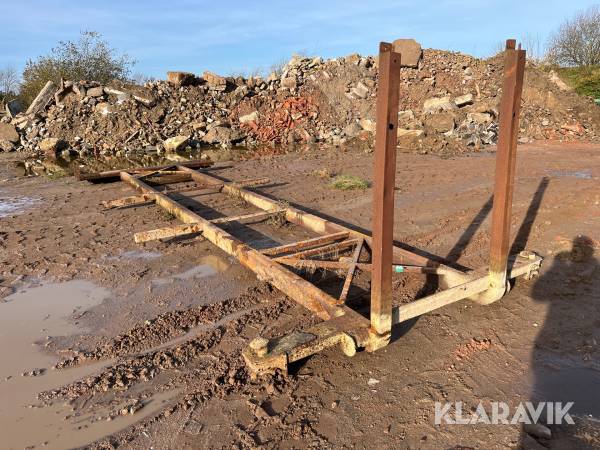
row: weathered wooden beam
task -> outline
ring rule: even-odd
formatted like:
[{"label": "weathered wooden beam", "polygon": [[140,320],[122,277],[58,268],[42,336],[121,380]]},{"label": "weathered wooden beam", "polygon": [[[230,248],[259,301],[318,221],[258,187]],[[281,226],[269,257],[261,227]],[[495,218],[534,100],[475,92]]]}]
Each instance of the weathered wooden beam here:
[{"label": "weathered wooden beam", "polygon": [[[203,227],[199,224],[184,224],[165,227],[146,231],[138,232],[134,234],[134,240],[137,244],[151,241],[201,233]],[[262,221],[279,214],[283,214],[283,210],[269,212],[260,212],[242,215],[218,218],[210,220],[211,223],[224,225],[229,224],[234,222],[239,223],[245,223]]]},{"label": "weathered wooden beam", "polygon": [[123,171],[120,174],[122,180],[134,187],[143,194],[154,196],[154,199],[157,204],[162,207],[185,223],[198,223],[204,221],[202,217],[172,199],[161,193],[159,191],[128,173]]},{"label": "weathered wooden beam", "polygon": [[181,224],[177,225],[134,233],[134,241],[137,243],[142,243],[157,240],[177,237],[200,233],[202,232],[202,225],[198,224]]},{"label": "weathered wooden beam", "polygon": [[179,172],[167,173],[163,175],[161,172],[157,172],[157,173],[139,177],[140,179],[144,179],[145,182],[150,183],[155,186],[159,186],[192,181],[190,175],[185,173]]},{"label": "weathered wooden beam", "polygon": [[216,224],[227,224],[235,222],[240,223],[259,222],[275,216],[283,214],[286,210],[280,209],[273,211],[264,211],[253,213],[241,215],[225,217],[210,220],[211,223]]},{"label": "weathered wooden beam", "polygon": [[103,206],[108,209],[120,208],[130,206],[146,204],[154,202],[154,196],[150,194],[142,194],[140,195],[130,196],[118,199],[106,201],[102,201]]},{"label": "weathered wooden beam", "polygon": [[379,79],[377,95],[376,131],[375,146],[373,208],[373,237],[370,245],[372,252],[371,293],[371,325],[376,333],[383,336],[391,333],[392,319],[392,273],[391,269],[393,258],[394,191],[395,183],[397,134],[399,101],[400,64],[401,55],[394,52],[392,44],[381,42],[379,50]]},{"label": "weathered wooden beam", "polygon": [[274,258],[274,261],[278,261],[282,259],[289,259],[294,258],[301,259],[317,255],[326,255],[344,250],[358,244],[360,241],[360,239],[352,239],[344,241],[310,249],[297,252],[285,256]]},{"label": "weathered wooden beam", "polygon": [[[112,170],[94,173],[81,173],[80,169],[78,165],[74,166],[74,173],[76,178],[80,181],[98,182],[101,181],[117,181],[121,179],[121,172],[125,172],[131,174],[135,174],[153,171],[163,170],[177,166],[173,164],[169,164],[170,165],[132,168]],[[212,166],[213,162],[209,160],[195,160],[176,164],[179,167],[185,167],[193,169],[208,168]]]},{"label": "weathered wooden beam", "polygon": [[156,203],[186,223],[196,223],[202,227],[203,236],[212,243],[230,255],[234,256],[241,264],[255,272],[258,278],[269,283],[311,311],[324,320],[345,315],[352,317],[357,326],[361,324],[361,320],[355,312],[349,308],[337,306],[337,300],[294,273],[286,269],[266,256],[248,246],[214,224],[189,210],[147,184],[125,172],[121,172],[121,178],[142,193],[155,195]]},{"label": "weathered wooden beam", "polygon": [[282,253],[296,252],[301,250],[323,245],[335,241],[342,239],[345,239],[349,236],[349,232],[346,231],[313,238],[279,246],[261,250],[262,253],[268,256],[274,256],[284,254]]}]

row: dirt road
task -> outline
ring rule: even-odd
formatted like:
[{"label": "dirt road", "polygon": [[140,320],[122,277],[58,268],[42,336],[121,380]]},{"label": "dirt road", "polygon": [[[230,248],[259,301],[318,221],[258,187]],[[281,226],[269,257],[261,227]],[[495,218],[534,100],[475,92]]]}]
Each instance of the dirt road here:
[{"label": "dirt road", "polygon": [[[539,279],[518,282],[507,297],[488,307],[461,302],[428,315],[396,331],[393,344],[378,352],[348,358],[336,349],[321,353],[294,367],[291,374],[254,381],[247,374],[239,351],[256,335],[274,335],[307,325],[313,318],[208,243],[195,239],[135,245],[132,233],[177,222],[153,206],[104,211],[98,203],[131,194],[131,190],[120,183],[92,185],[72,179],[16,178],[9,153],[0,159],[0,399],[0,427],[3,431],[3,447],[43,446],[53,448],[90,445],[101,448],[123,445],[127,448],[340,448],[511,448],[539,446],[516,425],[434,425],[434,402],[462,401],[465,410],[494,401],[558,400],[575,402],[576,426],[552,426],[552,439],[540,442],[551,448],[598,448],[600,444],[600,326],[600,271],[597,261],[600,243],[600,151],[594,144],[540,142],[519,147],[513,223],[514,251],[527,247],[546,257]],[[395,239],[468,267],[486,264],[494,164],[493,153],[446,159],[428,155],[398,154]],[[275,182],[259,190],[364,230],[371,226],[371,191],[336,191],[317,172],[324,170],[371,179],[372,155],[338,150],[286,155],[237,163],[218,172],[232,180],[268,176]],[[213,211],[236,211],[236,202],[198,199]],[[395,282],[397,297],[426,281],[400,277]],[[265,244],[260,228],[246,231],[257,246]],[[294,230],[277,229],[282,238]]]}]

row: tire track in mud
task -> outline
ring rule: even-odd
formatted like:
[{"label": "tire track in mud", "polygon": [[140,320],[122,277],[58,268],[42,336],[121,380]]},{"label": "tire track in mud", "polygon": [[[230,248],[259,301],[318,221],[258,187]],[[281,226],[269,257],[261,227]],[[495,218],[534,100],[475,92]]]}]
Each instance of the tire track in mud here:
[{"label": "tire track in mud", "polygon": [[[96,404],[106,403],[108,394],[114,396],[113,404],[124,401],[140,401],[148,396],[148,391],[163,392],[175,389],[181,391],[174,403],[123,431],[89,445],[93,448],[111,448],[133,439],[138,431],[152,423],[166,419],[178,411],[191,411],[215,398],[221,399],[233,394],[240,395],[251,401],[255,393],[260,391],[279,394],[293,390],[296,380],[278,373],[254,379],[249,374],[241,355],[242,343],[237,340],[247,332],[255,334],[257,330],[266,330],[295,304],[267,285],[260,285],[234,298],[215,304],[165,313],[115,338],[109,343],[88,352],[82,352],[56,365],[57,370],[75,366],[94,360],[116,358],[120,359],[99,373],[57,389],[40,393],[38,397],[46,406],[57,400],[66,400],[76,409],[93,409]],[[238,431],[243,448],[257,445],[252,431],[241,428]],[[307,425],[297,432],[316,436]],[[182,341],[195,328],[203,330]],[[218,347],[226,338],[235,344]],[[256,411],[262,411],[261,405],[252,405]],[[268,420],[262,417],[257,412],[257,420]]]},{"label": "tire track in mud", "polygon": [[64,360],[55,365],[54,369],[62,369],[76,366],[85,362],[125,356],[141,352],[153,348],[180,336],[199,326],[218,322],[235,313],[268,301],[274,294],[273,288],[265,284],[252,288],[238,296],[221,302],[196,307],[184,310],[170,311],[133,328],[127,332],[116,337],[110,342],[91,351],[75,351],[73,357]]}]

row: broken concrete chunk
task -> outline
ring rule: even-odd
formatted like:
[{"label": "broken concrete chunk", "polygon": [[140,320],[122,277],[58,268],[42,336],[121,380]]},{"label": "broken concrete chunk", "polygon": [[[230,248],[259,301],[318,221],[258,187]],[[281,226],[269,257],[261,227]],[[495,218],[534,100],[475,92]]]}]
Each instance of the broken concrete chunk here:
[{"label": "broken concrete chunk", "polygon": [[357,136],[358,135],[359,135],[362,130],[361,126],[355,122],[352,122],[344,128],[343,132],[345,136],[352,138]]},{"label": "broken concrete chunk", "polygon": [[16,148],[14,144],[12,142],[5,140],[0,139],[0,150],[6,152],[10,152],[16,150]]},{"label": "broken concrete chunk", "polygon": [[62,150],[68,147],[68,143],[60,139],[56,138],[46,138],[39,143],[39,149],[45,154],[47,158],[56,159],[57,153]]},{"label": "broken concrete chunk", "polygon": [[375,132],[376,127],[376,123],[373,121],[369,119],[364,118],[359,121],[359,124],[363,130],[373,133]]},{"label": "broken concrete chunk", "polygon": [[398,134],[398,138],[409,137],[413,137],[417,138],[422,136],[425,132],[422,130],[413,130],[403,129],[399,129],[397,130]]},{"label": "broken concrete chunk", "polygon": [[80,100],[87,96],[87,89],[83,84],[79,83],[74,83],[72,86],[72,91],[79,96]]},{"label": "broken concrete chunk", "polygon": [[216,126],[218,127],[211,128],[201,140],[209,144],[220,144],[227,145],[241,141],[245,137],[244,133],[239,130],[234,130],[228,127],[220,126]]},{"label": "broken concrete chunk", "polygon": [[441,112],[443,113],[433,114],[426,117],[424,123],[427,128],[433,130],[438,133],[446,133],[455,129],[455,120],[454,115],[450,112]]},{"label": "broken concrete chunk", "polygon": [[73,93],[73,86],[72,84],[62,88],[55,92],[54,96],[55,102],[55,104],[60,105],[62,102],[68,95]]},{"label": "broken concrete chunk", "polygon": [[422,50],[421,46],[418,42],[413,39],[398,39],[393,42],[393,50],[396,52],[401,54],[401,66],[404,67],[417,68],[420,60],[422,57]]},{"label": "broken concrete chunk", "polygon": [[173,137],[168,139],[163,142],[164,147],[167,152],[175,152],[185,147],[189,140],[189,136],[181,135]]},{"label": "broken concrete chunk", "polygon": [[99,87],[95,87],[88,89],[86,95],[89,97],[96,98],[100,97],[104,95],[104,88],[101,86],[97,86]]},{"label": "broken concrete chunk", "polygon": [[25,114],[36,114],[42,112],[48,105],[53,98],[57,88],[54,82],[48,81],[39,93],[37,97],[33,101],[27,110]]},{"label": "broken concrete chunk", "polygon": [[296,78],[292,76],[282,77],[280,83],[281,87],[287,88],[291,90],[291,89],[295,89],[297,86]]},{"label": "broken concrete chunk", "polygon": [[183,86],[190,85],[194,83],[196,77],[193,73],[176,71],[168,71],[167,74],[167,80],[171,83],[177,86]]},{"label": "broken concrete chunk", "polygon": [[407,110],[398,112],[398,127],[400,128],[411,129],[418,128],[422,125],[419,120],[416,120],[414,112],[411,110]]},{"label": "broken concrete chunk", "polygon": [[454,103],[459,107],[461,107],[472,104],[473,102],[473,95],[469,93],[461,96],[459,96],[454,99]]},{"label": "broken concrete chunk", "polygon": [[204,71],[202,78],[206,81],[208,85],[211,90],[220,91],[225,91],[227,88],[227,79],[224,77],[218,75],[209,71]]},{"label": "broken concrete chunk", "polygon": [[8,102],[5,107],[6,108],[6,112],[9,117],[13,118],[18,114],[22,112],[24,108],[23,105],[20,100],[16,99]]},{"label": "broken concrete chunk", "polygon": [[452,100],[448,95],[444,97],[440,97],[432,98],[425,100],[423,108],[424,113],[434,113],[442,111],[449,111],[457,108],[456,104]]},{"label": "broken concrete chunk", "polygon": [[258,119],[259,115],[258,111],[254,111],[250,113],[239,117],[239,123],[256,122]]},{"label": "broken concrete chunk", "polygon": [[368,87],[366,86],[361,82],[359,82],[356,87],[352,88],[351,93],[357,98],[366,99],[368,95],[369,91]]},{"label": "broken concrete chunk", "polygon": [[126,89],[123,88],[105,87],[104,90],[105,93],[115,95],[123,100],[129,96],[133,97],[135,100],[145,105],[146,106],[151,107],[155,104],[156,100],[148,90],[143,87],[133,87]]},{"label": "broken concrete chunk", "polygon": [[21,140],[18,133],[13,125],[5,123],[0,123],[0,140],[7,141],[13,143],[17,143]]},{"label": "broken concrete chunk", "polygon": [[96,104],[95,109],[96,112],[100,114],[105,115],[111,114],[116,112],[116,108],[115,106],[105,102],[101,102],[101,103]]},{"label": "broken concrete chunk", "polygon": [[467,120],[474,122],[483,124],[490,123],[492,122],[493,118],[491,114],[487,113],[482,113],[475,112],[471,113],[467,113]]}]

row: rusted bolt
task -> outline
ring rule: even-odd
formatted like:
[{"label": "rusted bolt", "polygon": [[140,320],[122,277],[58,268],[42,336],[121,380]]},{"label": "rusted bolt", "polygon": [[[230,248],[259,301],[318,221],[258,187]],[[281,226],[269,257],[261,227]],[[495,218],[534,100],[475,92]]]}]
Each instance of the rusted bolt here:
[{"label": "rusted bolt", "polygon": [[269,341],[267,339],[260,337],[259,337],[252,340],[249,345],[251,349],[255,352],[258,357],[265,357],[268,351],[268,345]]}]

